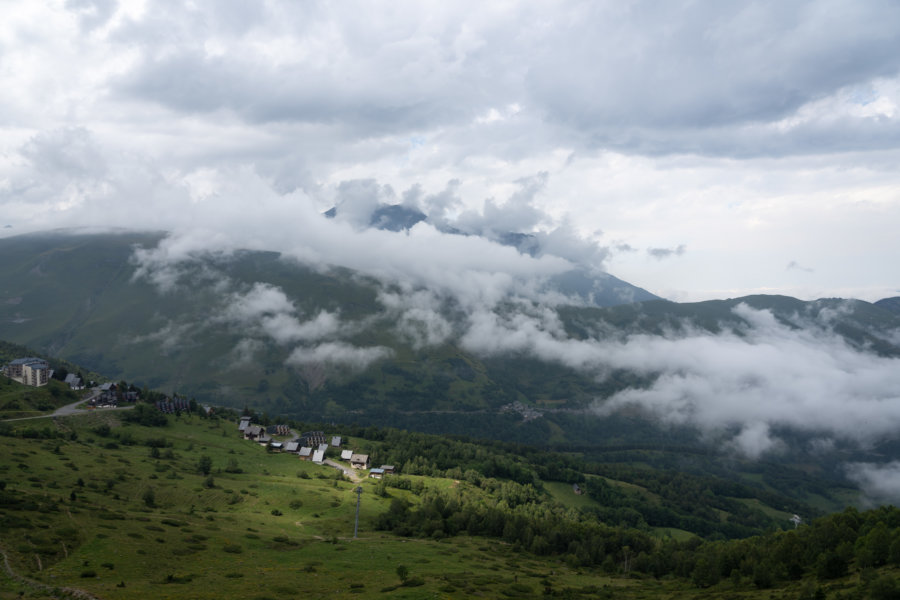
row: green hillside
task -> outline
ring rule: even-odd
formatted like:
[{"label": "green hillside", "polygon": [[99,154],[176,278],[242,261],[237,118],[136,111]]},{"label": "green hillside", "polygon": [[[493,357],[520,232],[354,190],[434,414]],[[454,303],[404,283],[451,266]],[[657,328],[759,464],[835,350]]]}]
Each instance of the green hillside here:
[{"label": "green hillside", "polygon": [[[890,508],[862,513],[847,510],[792,531],[786,513],[768,503],[791,501],[718,480],[669,475],[646,468],[626,482],[609,466],[527,449],[371,428],[338,429],[349,447],[395,464],[400,472],[383,480],[348,481],[338,470],[269,451],[239,437],[234,415],[169,417],[154,427],[138,423],[159,420],[147,406],[142,409],[0,425],[0,547],[11,568],[0,576],[0,598],[60,596],[60,590],[79,589],[101,598],[276,598],[291,594],[322,598],[365,597],[565,597],[570,598],[793,597],[841,594],[890,599],[900,559],[900,511]],[[727,542],[675,528],[650,526],[654,510],[693,515],[694,522],[746,524],[746,533],[778,532]],[[353,538],[357,486],[362,488],[358,538]],[[586,493],[577,497],[566,479],[579,479]]]}]

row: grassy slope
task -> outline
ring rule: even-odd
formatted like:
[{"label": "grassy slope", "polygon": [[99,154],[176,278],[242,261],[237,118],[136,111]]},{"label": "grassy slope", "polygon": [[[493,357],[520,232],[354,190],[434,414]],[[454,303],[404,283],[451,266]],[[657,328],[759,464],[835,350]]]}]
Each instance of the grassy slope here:
[{"label": "grassy slope", "polygon": [[[13,569],[47,585],[80,587],[103,598],[277,598],[294,595],[318,598],[367,597],[398,585],[396,566],[405,565],[424,585],[387,590],[384,597],[470,597],[478,592],[488,597],[539,597],[545,587],[585,591],[583,597],[729,597],[768,597],[771,591],[755,592],[725,582],[702,592],[684,581],[612,578],[595,569],[572,569],[559,559],[538,558],[497,541],[461,536],[441,541],[399,538],[373,529],[373,518],[388,507],[391,497],[378,497],[374,480],[363,481],[360,538],[352,539],[356,484],[335,479],[336,470],[266,451],[239,438],[233,423],[185,417],[163,429],[118,424],[114,413],[94,413],[57,421],[53,426],[78,433],[77,441],[1,438],[0,479],[6,483],[6,496],[28,497],[33,504],[1,507],[0,546],[11,556]],[[14,582],[4,575],[0,580],[0,598],[13,598],[20,590],[42,597],[33,587]],[[136,444],[124,445],[94,432],[102,423],[112,425],[113,434],[127,432]],[[196,467],[200,454],[212,457],[214,487],[209,488]],[[561,484],[549,484],[549,493],[572,506],[590,499],[572,499]],[[422,478],[428,488],[454,489],[467,484],[440,478]],[[167,444],[154,459],[144,440],[165,438]],[[417,496],[389,487],[389,495],[416,502]],[[231,474],[220,471],[234,459],[244,473]],[[805,582],[795,582],[778,593],[795,595]],[[146,490],[154,491],[155,507],[145,506]],[[659,531],[660,536],[682,537],[683,531]]]}]

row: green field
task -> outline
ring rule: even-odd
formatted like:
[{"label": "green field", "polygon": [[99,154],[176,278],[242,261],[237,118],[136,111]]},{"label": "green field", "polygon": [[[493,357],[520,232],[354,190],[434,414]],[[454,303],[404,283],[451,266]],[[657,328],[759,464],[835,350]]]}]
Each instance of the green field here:
[{"label": "green field", "polygon": [[[843,577],[819,580],[809,571],[797,578],[779,576],[767,585],[752,584],[758,576],[742,567],[729,577],[705,579],[700,565],[741,548],[741,541],[700,545],[697,536],[676,528],[655,527],[646,531],[658,540],[640,554],[622,546],[615,561],[601,566],[581,565],[575,555],[535,555],[516,542],[470,535],[399,536],[376,528],[379,519],[399,502],[433,511],[434,499],[492,507],[505,507],[511,483],[476,486],[467,478],[403,475],[411,489],[399,489],[369,478],[357,483],[345,479],[339,470],[273,452],[239,437],[234,421],[187,415],[169,418],[166,427],[147,427],[122,422],[123,412],[98,411],[78,416],[4,424],[0,462],[0,544],[14,574],[0,571],[0,598],[57,597],[61,588],[81,589],[99,598],[280,598],[293,595],[316,598],[370,597],[403,598],[528,598],[551,597],[586,598],[793,598],[847,592],[877,599],[877,586],[897,575],[897,567],[852,569]],[[522,506],[530,512],[593,510],[601,504],[587,495],[574,495],[571,484],[543,481],[540,504]],[[672,559],[671,551],[683,553],[686,565],[661,578],[653,577],[654,561]],[[351,437],[349,445],[385,454],[385,442]],[[359,536],[353,538],[357,486],[362,487]],[[865,525],[856,546],[864,548],[874,533],[864,537]],[[614,480],[603,479],[609,486],[637,490]],[[883,512],[888,521],[900,520],[900,512]],[[612,529],[611,535],[633,536],[638,533]],[[755,509],[771,511],[767,506],[751,501]],[[900,540],[900,528],[888,534]],[[201,472],[208,457],[208,474]]]}]

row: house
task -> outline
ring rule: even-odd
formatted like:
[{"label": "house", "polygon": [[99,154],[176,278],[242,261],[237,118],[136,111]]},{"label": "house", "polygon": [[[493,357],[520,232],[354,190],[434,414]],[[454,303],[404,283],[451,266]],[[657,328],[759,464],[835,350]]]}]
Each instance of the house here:
[{"label": "house", "polygon": [[246,416],[241,418],[238,428],[241,433],[245,432],[247,428],[251,425],[252,417]]},{"label": "house", "polygon": [[577,495],[582,495],[583,493],[582,489],[580,487],[577,483],[573,483],[573,492]]},{"label": "house", "polygon": [[380,468],[372,468],[369,473],[369,478],[382,479],[385,473],[384,469]]},{"label": "house", "polygon": [[312,455],[313,451],[311,447],[304,446],[299,449],[298,454],[300,459],[308,461],[312,459]]},{"label": "house", "polygon": [[352,450],[343,450],[340,456],[341,460],[343,460],[350,461],[353,454]]},{"label": "house", "polygon": [[287,425],[280,424],[278,425],[272,425],[267,427],[266,431],[269,435],[286,436],[292,435],[290,429]]},{"label": "house", "polygon": [[66,375],[64,382],[68,385],[71,390],[80,390],[84,388],[82,380],[75,374],[70,373]]},{"label": "house", "polygon": [[352,468],[357,469],[369,469],[369,456],[365,454],[357,454],[355,453],[351,455],[350,463]]},{"label": "house", "polygon": [[383,465],[380,467],[384,474],[394,474],[395,472],[395,467],[392,465]]},{"label": "house", "polygon": [[244,439],[251,440],[257,440],[260,436],[264,434],[264,430],[261,426],[257,425],[250,425],[244,429]]},{"label": "house", "polygon": [[274,451],[281,452],[284,448],[284,444],[283,442],[275,441],[271,441],[271,443],[269,443],[269,447]]},{"label": "house", "polygon": [[342,443],[342,437],[340,436],[333,436],[331,439],[331,446],[337,448],[341,447]]},{"label": "house", "polygon": [[286,443],[284,447],[284,452],[296,453],[299,451],[300,447],[299,441],[294,440]]},{"label": "house", "polygon": [[273,442],[273,438],[264,431],[260,433],[260,434],[257,440],[259,444],[264,446],[268,445]]},{"label": "house", "polygon": [[42,359],[34,357],[16,359],[10,362],[3,370],[8,377],[20,383],[34,387],[39,387],[47,385],[51,373],[48,362]]},{"label": "house", "polygon": [[319,464],[322,464],[324,461],[325,450],[316,449],[313,454],[312,462]]}]

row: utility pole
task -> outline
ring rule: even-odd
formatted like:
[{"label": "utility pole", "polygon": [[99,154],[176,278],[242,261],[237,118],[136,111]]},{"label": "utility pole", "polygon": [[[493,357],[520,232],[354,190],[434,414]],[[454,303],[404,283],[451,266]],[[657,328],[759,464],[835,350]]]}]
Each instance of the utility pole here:
[{"label": "utility pole", "polygon": [[361,486],[356,488],[357,497],[356,514],[354,530],[354,538],[358,537],[359,514],[361,494],[363,490]]}]

